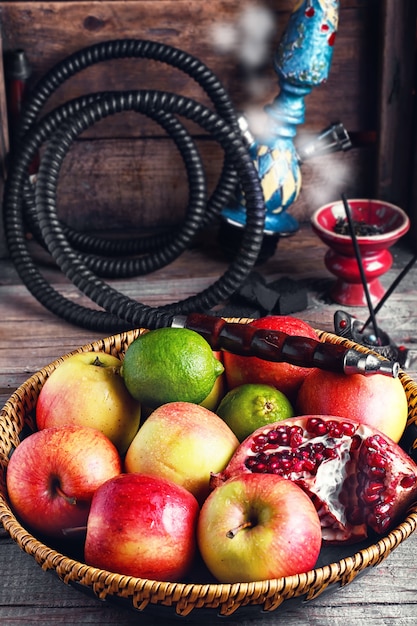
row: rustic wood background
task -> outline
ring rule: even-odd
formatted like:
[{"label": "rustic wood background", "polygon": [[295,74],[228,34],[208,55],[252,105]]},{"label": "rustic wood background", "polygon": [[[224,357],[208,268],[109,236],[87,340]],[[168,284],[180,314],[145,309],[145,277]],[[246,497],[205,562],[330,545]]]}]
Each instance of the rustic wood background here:
[{"label": "rustic wood background", "polygon": [[[414,142],[411,123],[414,116],[414,67],[416,4],[414,0],[341,0],[339,26],[329,80],[306,98],[306,120],[299,132],[318,132],[335,120],[342,121],[354,139],[354,148],[348,152],[319,158],[303,164],[303,189],[291,212],[300,220],[307,220],[316,206],[340,197],[341,190],[351,197],[376,196],[399,204],[412,213],[415,191],[412,185]],[[280,90],[272,64],[273,55],[295,3],[291,0],[263,0],[260,4],[272,13],[275,30],[269,41],[269,60],[257,75],[263,88],[255,97],[239,70],[239,58],[233,50],[220,51],[215,43],[214,28],[237,25],[243,10],[255,2],[247,0],[111,0],[92,2],[74,0],[36,1],[0,1],[1,44],[4,52],[19,48],[26,52],[32,69],[29,89],[57,62],[83,47],[106,39],[139,38],[164,42],[190,52],[206,63],[222,80],[238,109],[248,111],[272,101]],[[59,184],[59,213],[63,220],[79,230],[126,230],[171,225],[182,219],[187,201],[187,185],[183,165],[172,142],[156,124],[137,114],[124,113],[101,122],[81,136],[74,144],[64,162]],[[81,73],[64,84],[49,103],[45,111],[72,97],[98,90],[137,88],[164,89],[205,101],[204,96],[192,80],[180,72],[149,61],[125,60],[100,64]],[[198,129],[193,128],[205,162],[209,187],[216,179],[222,159],[220,148]],[[3,74],[0,64],[1,169],[4,173],[8,141]],[[6,253],[4,234],[0,231],[0,256]]]}]

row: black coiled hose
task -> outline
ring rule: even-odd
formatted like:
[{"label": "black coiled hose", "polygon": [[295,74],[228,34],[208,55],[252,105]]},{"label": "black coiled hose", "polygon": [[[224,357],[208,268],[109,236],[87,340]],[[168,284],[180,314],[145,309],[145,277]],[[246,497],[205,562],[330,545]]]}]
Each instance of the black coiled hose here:
[{"label": "black coiled hose", "polygon": [[[262,242],[265,211],[263,196],[257,173],[240,132],[235,112],[227,94],[214,74],[196,58],[178,49],[159,43],[141,40],[118,40],[100,43],[77,52],[54,67],[37,85],[22,112],[17,144],[13,151],[4,197],[6,236],[10,255],[22,281],[36,298],[51,312],[73,324],[105,333],[110,333],[141,326],[152,328],[170,325],[174,315],[209,309],[230,296],[241,284],[255,264]],[[98,121],[123,111],[132,111],[149,116],[161,125],[174,141],[184,161],[189,183],[189,202],[184,222],[172,233],[120,242],[94,237],[74,231],[58,219],[56,205],[58,178],[63,161],[73,142],[80,134]],[[149,307],[122,294],[103,281],[102,277],[122,277],[146,274],[170,263],[186,249],[199,229],[216,217],[235,192],[237,183],[241,186],[247,207],[247,217],[240,248],[224,274],[208,288],[195,296],[161,307]],[[216,112],[193,100],[167,92],[144,90],[94,93],[72,100],[39,119],[39,113],[49,97],[67,79],[92,64],[108,60],[130,57],[152,59],[166,63],[185,72],[201,85],[213,102]],[[45,246],[62,272],[102,310],[81,306],[65,298],[47,282],[32,259],[28,249],[26,234],[28,230]],[[181,116],[196,123],[220,144],[225,154],[223,169],[214,193],[207,199],[204,172],[198,151],[191,137],[176,116]],[[44,143],[35,189],[29,179],[28,168]]]}]

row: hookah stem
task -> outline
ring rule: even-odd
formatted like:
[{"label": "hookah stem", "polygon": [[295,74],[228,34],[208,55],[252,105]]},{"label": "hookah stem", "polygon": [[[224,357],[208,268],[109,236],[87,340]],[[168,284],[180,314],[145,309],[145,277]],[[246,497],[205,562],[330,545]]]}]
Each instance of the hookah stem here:
[{"label": "hookah stem", "polygon": [[355,232],[351,215],[350,207],[346,198],[345,193],[341,195],[347,218],[352,241],[360,273],[364,291],[374,331],[374,333],[379,346],[380,342],[375,314],[371,300],[364,270],[360,251]]},{"label": "hookah stem", "polygon": [[342,344],[336,344],[296,335],[289,335],[281,331],[270,329],[261,329],[247,323],[231,322],[219,317],[197,313],[174,316],[172,327],[179,328],[187,328],[202,335],[214,350],[224,350],[242,356],[255,356],[261,359],[274,362],[285,362],[302,367],[317,367],[325,370],[349,374],[372,375],[378,373],[395,378],[398,374],[398,363],[382,360],[372,354],[365,354],[353,348],[347,348]]},{"label": "hookah stem", "polygon": [[[393,282],[387,290],[377,305],[374,310],[374,314],[378,313],[378,312],[382,307],[398,285],[405,276],[410,270],[417,260],[417,254],[415,254],[410,260]],[[372,319],[370,315],[365,322],[360,332],[363,333],[366,328],[369,324]]]}]

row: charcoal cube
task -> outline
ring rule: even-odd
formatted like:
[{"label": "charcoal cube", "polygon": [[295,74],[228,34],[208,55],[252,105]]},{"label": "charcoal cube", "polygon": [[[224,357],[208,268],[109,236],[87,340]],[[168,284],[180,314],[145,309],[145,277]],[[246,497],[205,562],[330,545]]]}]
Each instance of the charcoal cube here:
[{"label": "charcoal cube", "polygon": [[279,296],[274,289],[272,289],[267,285],[263,276],[256,272],[252,272],[233,297],[233,301],[236,302],[243,301],[249,304],[252,304],[261,309],[263,313],[270,312],[276,305]]},{"label": "charcoal cube", "polygon": [[278,298],[276,304],[271,310],[271,314],[282,315],[286,315],[307,309],[308,304],[307,289],[300,281],[296,281],[286,277],[284,277],[268,284],[268,288],[273,290],[278,294]]}]

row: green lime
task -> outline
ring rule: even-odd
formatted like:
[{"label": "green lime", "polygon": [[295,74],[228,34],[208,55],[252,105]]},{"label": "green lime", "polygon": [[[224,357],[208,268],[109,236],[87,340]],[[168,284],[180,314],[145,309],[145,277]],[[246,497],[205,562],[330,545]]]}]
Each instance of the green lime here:
[{"label": "green lime", "polygon": [[175,328],[167,327],[146,332],[141,335],[128,346],[123,362],[122,373],[126,386],[133,397],[144,405],[153,408],[169,402],[178,401],[192,402],[197,404],[204,400],[211,391],[217,378],[224,370],[223,365],[214,355],[209,343],[196,332],[183,328]]},{"label": "green lime", "polygon": [[216,412],[228,425],[241,442],[259,427],[294,416],[293,408],[287,397],[280,391],[273,386],[262,384],[251,384],[247,383],[234,388],[227,393],[219,404]]}]

